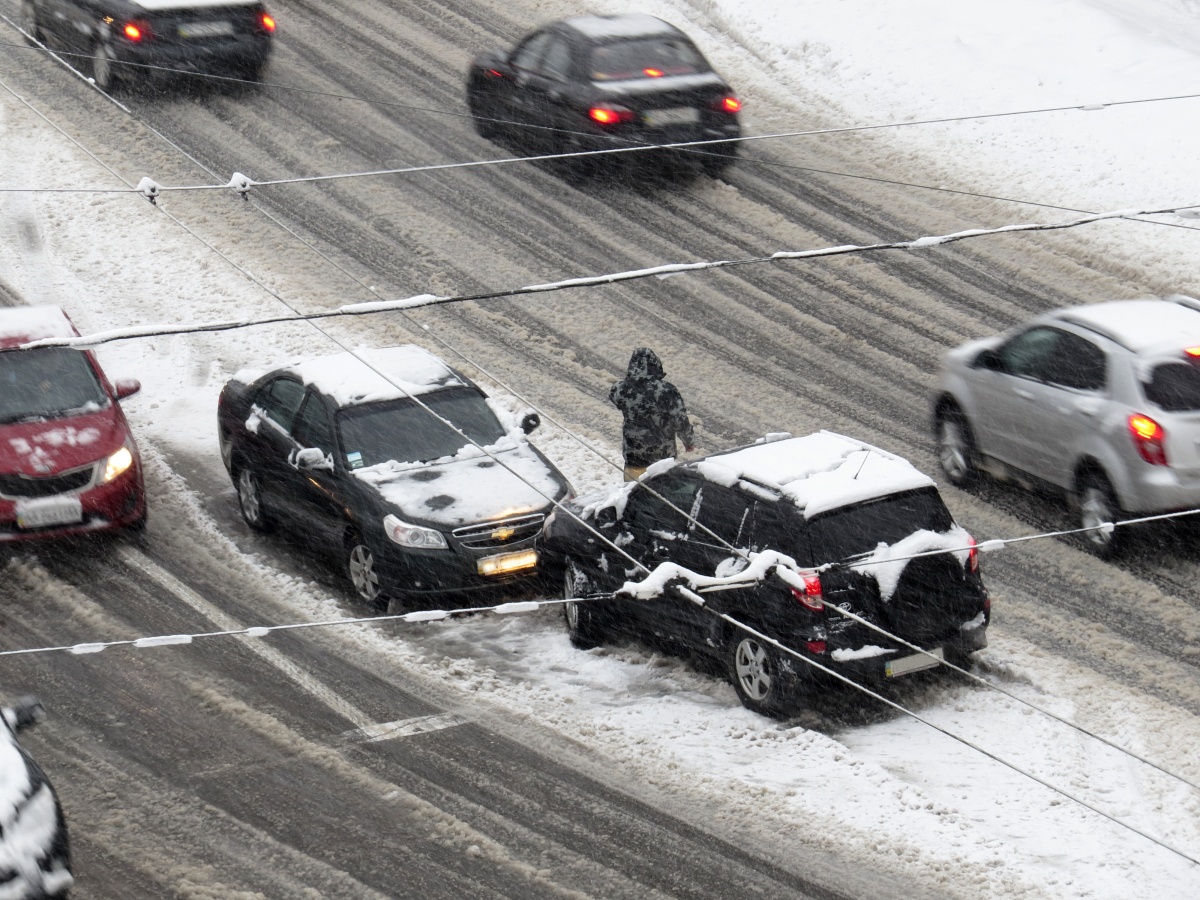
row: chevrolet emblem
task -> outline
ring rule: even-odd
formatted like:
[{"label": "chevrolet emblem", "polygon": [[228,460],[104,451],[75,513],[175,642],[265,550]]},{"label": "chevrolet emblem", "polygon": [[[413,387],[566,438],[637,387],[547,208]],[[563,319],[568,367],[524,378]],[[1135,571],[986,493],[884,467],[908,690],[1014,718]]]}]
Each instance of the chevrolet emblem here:
[{"label": "chevrolet emblem", "polygon": [[508,526],[504,526],[496,529],[491,532],[491,540],[502,542],[508,540],[515,532],[515,528]]}]

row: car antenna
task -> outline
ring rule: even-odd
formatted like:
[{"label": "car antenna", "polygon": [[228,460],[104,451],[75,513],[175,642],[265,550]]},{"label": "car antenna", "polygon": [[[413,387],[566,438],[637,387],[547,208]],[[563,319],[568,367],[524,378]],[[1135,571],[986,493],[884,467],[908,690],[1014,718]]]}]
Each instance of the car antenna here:
[{"label": "car antenna", "polygon": [[862,461],[855,475],[852,480],[857,480],[858,477],[871,453],[871,449],[867,448]]}]

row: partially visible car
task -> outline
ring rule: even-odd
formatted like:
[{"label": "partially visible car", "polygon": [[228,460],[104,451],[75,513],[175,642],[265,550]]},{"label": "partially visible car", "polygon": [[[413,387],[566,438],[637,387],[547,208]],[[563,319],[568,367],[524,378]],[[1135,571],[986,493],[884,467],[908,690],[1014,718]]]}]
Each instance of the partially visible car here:
[{"label": "partially visible car", "polygon": [[[955,522],[933,482],[904,459],[857,440],[825,431],[802,437],[784,436],[681,464],[657,463],[641,480],[610,492],[579,496],[548,517],[540,544],[548,568],[562,579],[566,628],[575,647],[587,649],[622,636],[656,644],[725,672],[744,706],[767,715],[785,715],[837,680],[818,665],[864,685],[936,666],[940,658],[969,666],[970,654],[985,646],[991,604],[979,572],[977,549],[971,536]],[[802,567],[803,590],[774,577],[745,587],[704,593],[705,609],[669,591],[653,601],[612,596],[628,581],[639,581],[665,560],[702,576],[729,577],[746,568],[751,553],[777,550]],[[799,652],[802,661],[713,614],[723,612]],[[923,654],[839,613],[846,610],[931,653]]]},{"label": "partially visible car", "polygon": [[34,697],[24,697],[0,709],[0,895],[7,900],[34,900],[64,896],[73,883],[67,827],[59,799],[45,773],[18,741],[17,733],[44,718],[46,709]]},{"label": "partially visible car", "polygon": [[1117,553],[1127,529],[1099,527],[1123,518],[1200,508],[1200,300],[1180,297],[1113,301],[1055,310],[1001,335],[967,343],[946,354],[933,408],[933,424],[940,465],[952,484],[967,486],[980,472],[1069,498],[1090,548],[1103,557]]},{"label": "partially visible car", "polygon": [[52,47],[88,57],[96,85],[107,91],[122,83],[134,83],[170,73],[161,70],[233,75],[257,81],[264,76],[271,54],[276,21],[260,0],[20,0],[20,25],[27,35]]},{"label": "partially visible car", "polygon": [[217,417],[221,455],[236,489],[242,516],[253,530],[280,529],[291,541],[333,553],[360,599],[398,611],[431,601],[494,592],[516,592],[537,586],[540,569],[534,542],[549,508],[572,492],[566,478],[526,437],[540,422],[532,411],[519,422],[469,379],[423,348],[410,345],[336,354],[265,371],[239,371],[221,392]]},{"label": "partially visible car", "polygon": [[22,345],[36,340],[79,336],[72,322],[60,307],[0,307],[0,542],[24,541],[144,526],[147,510],[140,454],[119,402],[141,390],[138,380],[108,381],[93,352],[59,346],[21,349]]},{"label": "partially visible car", "polygon": [[[542,26],[507,50],[493,50],[475,57],[468,72],[467,99],[479,135],[489,138],[503,137],[529,153],[543,154],[612,149],[637,145],[726,140],[730,141],[670,153],[672,157],[719,178],[733,162],[738,152],[740,100],[690,39],[676,27],[648,14],[579,15]],[[607,157],[584,157],[569,164],[576,173],[602,168]]]}]

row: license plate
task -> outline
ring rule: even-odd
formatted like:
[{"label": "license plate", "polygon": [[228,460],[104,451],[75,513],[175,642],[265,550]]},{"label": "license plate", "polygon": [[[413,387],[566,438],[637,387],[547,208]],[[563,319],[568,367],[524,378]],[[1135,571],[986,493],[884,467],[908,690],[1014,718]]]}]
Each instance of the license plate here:
[{"label": "license plate", "polygon": [[944,653],[941,647],[930,651],[930,655],[922,654],[916,654],[889,661],[885,666],[885,676],[889,678],[937,666],[944,658]]},{"label": "license plate", "polygon": [[525,550],[482,558],[477,561],[477,570],[479,574],[487,576],[494,576],[507,574],[512,572],[535,568],[538,561],[538,553],[533,550]]},{"label": "license plate", "polygon": [[231,35],[234,31],[232,22],[227,20],[217,20],[217,21],[182,24],[178,25],[178,35],[183,38],[202,38]]},{"label": "license plate", "polygon": [[682,107],[647,111],[642,117],[646,125],[652,127],[686,124],[693,124],[699,121],[699,110],[691,107]]},{"label": "license plate", "polygon": [[17,524],[19,528],[28,529],[67,524],[80,523],[83,517],[81,502],[78,497],[53,497],[42,499],[18,501],[16,505]]}]

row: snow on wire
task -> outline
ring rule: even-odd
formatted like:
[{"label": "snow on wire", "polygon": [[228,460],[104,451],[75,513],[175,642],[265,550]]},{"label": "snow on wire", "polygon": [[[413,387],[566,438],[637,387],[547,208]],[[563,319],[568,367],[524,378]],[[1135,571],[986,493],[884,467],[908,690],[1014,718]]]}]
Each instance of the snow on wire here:
[{"label": "snow on wire", "polygon": [[23,344],[22,349],[49,346],[93,347],[110,342],[145,337],[217,332],[288,322],[312,322],[325,319],[398,311],[406,312],[421,307],[469,301],[496,299],[584,287],[591,287],[676,274],[782,261],[811,259],[888,250],[923,250],[977,237],[1026,232],[1063,230],[1097,222],[1153,215],[1176,214],[1196,208],[1198,204],[1178,204],[1162,208],[1117,210],[1092,214],[1060,222],[1012,224],[985,229],[973,229],[907,240],[870,244],[841,245],[808,250],[780,251],[765,256],[683,263],[669,263],[646,268],[567,279],[507,289],[443,296],[425,293],[399,299],[347,304],[330,311],[276,316],[259,319],[231,320],[182,326],[150,325],[110,330],[73,338],[44,339]]}]

